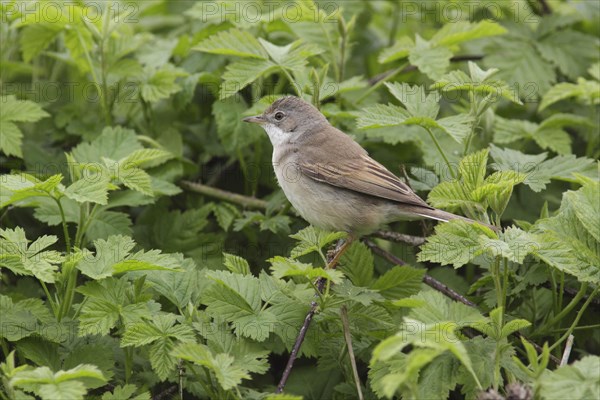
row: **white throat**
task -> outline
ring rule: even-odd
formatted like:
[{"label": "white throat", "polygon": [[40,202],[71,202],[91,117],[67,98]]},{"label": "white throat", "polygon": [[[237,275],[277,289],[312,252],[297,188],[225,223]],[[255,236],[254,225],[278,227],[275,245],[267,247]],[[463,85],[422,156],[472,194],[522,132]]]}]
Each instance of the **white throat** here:
[{"label": "white throat", "polygon": [[263,129],[265,130],[269,137],[274,148],[280,145],[289,140],[289,134],[286,133],[278,127],[270,123],[262,125]]}]

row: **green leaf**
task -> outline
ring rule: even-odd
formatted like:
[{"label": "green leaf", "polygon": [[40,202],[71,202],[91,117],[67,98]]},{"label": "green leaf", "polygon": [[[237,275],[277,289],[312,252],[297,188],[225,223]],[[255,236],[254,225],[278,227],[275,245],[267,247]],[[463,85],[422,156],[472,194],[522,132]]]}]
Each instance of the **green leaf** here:
[{"label": "green leaf", "polygon": [[330,280],[334,283],[340,283],[343,277],[342,272],[333,269],[315,268],[310,264],[302,263],[292,259],[277,256],[269,260],[271,264],[271,269],[273,276],[279,279],[286,277],[300,276],[305,277],[308,281],[313,281],[318,278],[322,278]]},{"label": "green leaf", "polygon": [[383,50],[380,54],[378,58],[378,63],[387,63],[401,59],[407,57],[414,46],[414,42],[411,38],[407,36],[403,36],[396,41],[392,46]]},{"label": "green leaf", "polygon": [[0,97],[0,150],[7,155],[14,155],[18,157],[22,157],[21,145],[22,143],[22,133],[14,122],[35,122],[49,115],[37,103],[27,100],[17,100],[14,95]]},{"label": "green leaf", "polygon": [[214,102],[212,106],[212,113],[215,118],[217,128],[217,132],[221,143],[228,153],[237,156],[239,151],[246,148],[264,137],[261,131],[252,129],[239,116],[247,109],[246,104],[241,96],[236,95],[224,100]]},{"label": "green leaf", "polygon": [[369,129],[400,125],[404,123],[409,116],[407,111],[397,106],[389,104],[388,105],[380,104],[375,104],[374,106],[368,107],[362,110],[358,113],[357,126],[361,129]]},{"label": "green leaf", "polygon": [[452,23],[445,23],[442,28],[438,30],[431,40],[432,43],[443,46],[453,46],[466,41],[487,37],[501,35],[507,32],[505,28],[496,22],[489,20],[485,20],[474,23],[465,21],[456,21]]},{"label": "green leaf", "polygon": [[106,205],[108,201],[108,192],[110,180],[106,174],[100,173],[86,173],[85,175],[66,188],[64,191],[65,196],[80,203],[88,202]]},{"label": "green leaf", "polygon": [[600,50],[599,42],[596,37],[569,29],[565,30],[555,31],[551,33],[535,43],[536,46],[543,58],[557,66],[561,72],[572,79],[576,79],[584,74],[590,63],[597,59],[596,55]]},{"label": "green leaf", "polygon": [[131,167],[137,167],[145,169],[160,165],[174,157],[173,154],[168,151],[160,149],[145,149],[139,149],[132,152],[128,155],[120,160],[119,161],[120,165],[126,168]]},{"label": "green leaf", "polygon": [[296,258],[314,252],[318,252],[326,246],[340,239],[344,238],[346,234],[342,232],[330,232],[319,229],[309,225],[308,227],[290,236],[290,237],[299,241],[299,243],[291,250],[291,257]]},{"label": "green leaf", "polygon": [[214,373],[220,386],[225,390],[229,390],[240,384],[242,379],[251,379],[248,371],[238,364],[234,363],[234,357],[223,353],[213,354],[207,346],[196,343],[186,343],[180,345],[172,352],[173,356],[207,368]]},{"label": "green leaf", "polygon": [[600,388],[598,384],[598,376],[600,376],[600,357],[591,355],[586,356],[570,365],[561,366],[554,371],[546,370],[540,380],[540,394],[546,399],[563,399],[567,398],[578,399],[591,399],[600,397]]},{"label": "green leaf", "polygon": [[91,142],[87,142],[81,143],[73,149],[71,153],[74,159],[80,163],[90,163],[103,164],[103,158],[114,160],[119,160],[126,157],[133,152],[142,149],[141,145],[138,141],[134,131],[117,126],[118,127],[105,127],[100,135]]},{"label": "green leaf", "polygon": [[28,392],[32,392],[40,396],[44,400],[52,400],[60,398],[66,400],[82,400],[90,387],[95,387],[94,385],[103,384],[108,381],[95,365],[81,364],[74,368],[65,371],[63,370],[54,373],[47,367],[41,367],[31,370],[24,370],[16,372],[10,381],[10,385],[21,388]]},{"label": "green leaf", "polygon": [[267,60],[262,60],[244,59],[227,65],[225,73],[222,75],[223,81],[220,93],[220,99],[224,99],[233,95],[241,90],[256,80],[261,77],[266,77],[277,71],[279,67],[271,61]]},{"label": "green leaf", "polygon": [[461,267],[483,252],[479,242],[479,232],[471,224],[461,220],[453,220],[443,224],[438,224],[435,228],[435,235],[428,237],[426,244],[422,246],[418,258],[419,261],[428,261],[438,263],[444,265],[452,264],[455,268]]},{"label": "green leaf", "polygon": [[584,105],[591,105],[600,104],[600,83],[596,81],[589,81],[583,78],[578,78],[576,84],[563,82],[557,84],[548,90],[543,97],[540,103],[539,110],[541,111],[553,104],[562,100],[573,97],[580,103]]},{"label": "green leaf", "polygon": [[130,384],[125,385],[121,386],[116,386],[112,392],[105,392],[102,396],[101,400],[150,400],[150,394],[147,390],[135,396],[134,395],[137,390],[137,386]]},{"label": "green leaf", "polygon": [[[416,46],[410,50],[409,59],[410,63],[418,68],[422,72],[432,79],[435,80],[439,79],[446,71],[450,64],[450,60],[453,55],[452,51],[448,48],[444,46],[435,46],[432,42],[428,42],[416,35]],[[449,26],[454,24],[447,24],[444,26]]]},{"label": "green leaf", "polygon": [[62,174],[53,175],[46,180],[42,181],[29,174],[23,173],[11,175],[0,175],[0,209],[14,203],[18,203],[34,197],[49,198],[57,198],[62,188],[60,184],[63,178]]},{"label": "green leaf", "polygon": [[540,56],[533,43],[524,34],[520,36],[516,33],[514,35],[504,36],[502,40],[496,39],[486,50],[486,54],[490,54],[483,59],[486,66],[500,69],[496,76],[510,85],[516,84],[520,97],[528,101],[532,101],[538,98],[542,94],[546,92],[556,80],[556,73],[550,64]]},{"label": "green leaf", "polygon": [[411,296],[419,292],[425,271],[405,266],[395,266],[377,279],[370,288],[376,290],[386,298],[392,300]]},{"label": "green leaf", "polygon": [[226,253],[223,253],[224,259],[224,264],[226,268],[230,271],[235,274],[249,275],[251,274],[250,267],[248,263],[244,258],[234,255]]},{"label": "green leaf", "polygon": [[412,86],[406,83],[401,84],[397,82],[390,83],[386,82],[385,84],[391,94],[405,106],[410,116],[417,117],[427,117],[433,119],[437,117],[439,110],[438,99],[439,101],[439,96],[435,93],[426,94],[423,86]]},{"label": "green leaf", "polygon": [[502,337],[506,338],[513,333],[517,331],[528,327],[532,325],[529,321],[522,319],[516,319],[508,322],[502,327],[502,331],[501,333]]},{"label": "green leaf", "polygon": [[14,229],[0,229],[0,266],[7,268],[19,275],[30,275],[35,277],[42,282],[51,283],[55,282],[58,265],[64,261],[64,257],[59,252],[45,249],[57,242],[58,238],[55,236],[42,236],[29,245],[23,228],[18,227]]},{"label": "green leaf", "polygon": [[[589,206],[588,201],[592,195],[590,190],[598,190],[599,183],[594,182],[576,192],[568,191],[563,194],[563,199],[558,214],[553,217],[540,220],[536,223],[534,231],[540,233],[536,236],[538,247],[534,250],[534,255],[553,267],[575,276],[582,282],[600,283],[600,244],[590,232],[597,233],[596,228],[598,213],[598,205]],[[581,221],[581,219],[587,220],[585,226]]]},{"label": "green leaf", "polygon": [[596,217],[600,216],[600,184],[597,182],[590,182],[577,191],[568,191],[564,194],[568,200],[573,206],[576,215],[579,221],[585,228],[595,239],[598,242],[600,242],[600,219]]},{"label": "green leaf", "polygon": [[192,49],[213,54],[229,55],[239,57],[245,57],[263,59],[267,59],[267,54],[259,42],[256,37],[247,32],[236,29],[230,29],[230,30],[217,33],[204,40]]},{"label": "green leaf", "polygon": [[371,284],[373,278],[374,266],[374,260],[373,255],[366,245],[364,243],[354,242],[343,254],[340,259],[340,265],[338,268],[351,280],[354,285],[366,287]]},{"label": "green leaf", "polygon": [[113,266],[127,257],[135,245],[135,242],[129,237],[118,235],[111,236],[106,239],[98,239],[93,243],[97,253],[93,256],[90,254],[77,264],[77,268],[84,274],[96,280],[111,276],[113,273]]},{"label": "green leaf", "polygon": [[149,353],[152,367],[162,381],[166,379],[175,368],[177,361],[175,357],[171,354],[177,342],[186,343],[195,341],[195,335],[193,330],[190,326],[183,324],[176,324],[177,316],[173,314],[162,314],[154,317],[153,322],[143,322],[134,324],[128,326],[123,336],[121,343],[121,347],[150,345]]},{"label": "green leaf", "polygon": [[167,64],[159,69],[155,70],[149,67],[145,73],[145,78],[140,86],[140,92],[142,99],[150,103],[154,103],[160,100],[169,98],[173,94],[182,90],[181,86],[175,82],[179,77],[183,77],[189,75],[183,70],[175,67],[171,64]]},{"label": "green leaf", "polygon": [[131,236],[132,234],[132,222],[128,214],[123,212],[119,212],[103,210],[95,214],[86,231],[86,238],[91,241],[94,241],[98,239],[105,239],[112,235]]}]

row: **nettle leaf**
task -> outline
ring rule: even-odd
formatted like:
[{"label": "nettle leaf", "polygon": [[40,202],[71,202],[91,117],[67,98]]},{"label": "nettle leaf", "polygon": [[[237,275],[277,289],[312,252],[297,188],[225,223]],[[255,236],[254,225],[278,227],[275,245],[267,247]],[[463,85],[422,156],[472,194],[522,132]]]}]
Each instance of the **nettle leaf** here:
[{"label": "nettle leaf", "polygon": [[374,258],[372,253],[364,243],[358,242],[354,242],[343,254],[340,259],[340,264],[338,268],[340,270],[351,280],[354,285],[366,287],[370,285],[373,279],[374,267]]},{"label": "nettle leaf", "polygon": [[42,282],[51,283],[55,282],[58,265],[64,261],[62,254],[56,251],[45,249],[58,241],[56,236],[49,236],[45,235],[40,237],[30,244],[26,236],[24,229],[19,226],[14,229],[0,229],[0,266],[7,268],[19,275],[29,275],[35,277]]},{"label": "nettle leaf", "polygon": [[79,179],[66,188],[64,191],[65,196],[80,203],[88,202],[106,205],[108,201],[108,193],[110,181],[110,177],[101,171],[102,172],[96,173],[92,172],[86,173]]},{"label": "nettle leaf", "polygon": [[15,373],[10,381],[10,385],[14,387],[18,387],[27,392],[32,392],[39,396],[44,400],[58,399],[71,400],[78,400],[83,399],[88,390],[105,384],[107,380],[102,373],[96,366],[87,364],[81,364],[74,368],[65,371],[61,370],[54,373],[49,367],[41,367],[31,370],[22,370]]},{"label": "nettle leaf", "polygon": [[59,198],[63,188],[60,184],[63,178],[61,174],[53,175],[43,181],[31,175],[24,173],[19,174],[5,175],[0,175],[0,209],[12,204],[19,203],[34,197]]},{"label": "nettle leaf", "polygon": [[402,36],[390,47],[383,50],[380,54],[378,58],[378,63],[387,63],[401,59],[407,57],[410,53],[411,49],[413,49],[415,45],[414,40],[407,36]]},{"label": "nettle leaf", "polygon": [[[2,325],[6,328],[0,331],[0,337],[11,342],[15,342],[35,334],[46,336],[43,332],[48,327],[47,323],[55,325],[56,321],[48,309],[40,299],[26,299],[18,301],[13,301],[9,296],[0,295],[0,312]],[[53,337],[53,342],[61,339],[58,337]]]},{"label": "nettle leaf", "polygon": [[271,311],[261,309],[261,287],[259,279],[249,275],[234,274],[223,271],[212,271],[206,275],[215,282],[205,292],[202,302],[207,305],[207,313],[221,317],[233,324],[237,334],[246,337],[259,341],[264,341],[272,330],[277,321]]},{"label": "nettle leaf", "polygon": [[0,97],[0,151],[9,156],[12,155],[23,158],[21,147],[23,134],[15,123],[18,122],[35,122],[50,115],[43,110],[41,106],[32,101],[26,100],[17,100],[14,95]]},{"label": "nettle leaf", "polygon": [[172,314],[159,314],[150,321],[141,322],[127,326],[121,342],[121,347],[150,345],[149,350],[151,366],[161,380],[166,379],[175,369],[177,362],[176,358],[171,354],[177,343],[195,342],[195,335],[193,330],[190,326],[183,324],[175,324],[179,316]]},{"label": "nettle leaf", "polygon": [[405,266],[395,266],[377,279],[371,286],[371,289],[376,290],[387,299],[393,300],[411,296],[419,292],[425,271]]},{"label": "nettle leaf", "polygon": [[[426,41],[416,34],[416,40],[415,45],[411,50],[408,58],[411,64],[417,67],[422,72],[432,79],[435,80],[440,78],[446,71],[450,64],[450,60],[454,53],[447,47],[443,46],[437,46],[432,42]],[[447,24],[444,26],[449,26],[453,24]]]},{"label": "nettle leaf", "polygon": [[280,279],[286,277],[301,276],[310,281],[313,281],[318,278],[322,278],[330,280],[334,283],[340,283],[343,278],[343,272],[333,269],[315,268],[310,264],[303,263],[296,260],[278,256],[268,260],[271,264],[271,270],[274,277]]},{"label": "nettle leaf", "polygon": [[229,154],[237,155],[237,152],[260,140],[263,136],[259,129],[255,130],[250,127],[241,120],[240,115],[246,111],[247,106],[243,98],[239,95],[235,95],[223,100],[214,102],[212,106],[212,111],[217,127],[217,131],[221,144]]},{"label": "nettle leaf", "polygon": [[129,236],[133,235],[132,222],[128,213],[120,212],[101,210],[95,214],[86,231],[86,238],[91,241],[93,241],[115,235]]},{"label": "nettle leaf", "polygon": [[290,237],[299,241],[299,243],[292,249],[291,254],[292,258],[296,258],[314,252],[318,252],[326,246],[346,236],[345,232],[328,232],[312,226],[309,226],[290,236]]},{"label": "nettle leaf", "polygon": [[102,396],[102,400],[150,400],[150,394],[147,390],[135,396],[134,395],[137,390],[137,386],[130,384],[125,385],[121,386],[116,386],[112,392],[105,392]]},{"label": "nettle leaf", "polygon": [[223,80],[220,91],[220,99],[224,99],[231,96],[240,91],[251,83],[261,77],[267,77],[278,70],[279,68],[276,64],[269,60],[262,60],[244,59],[227,65],[225,73],[222,76]]},{"label": "nettle leaf", "polygon": [[600,357],[591,355],[586,356],[570,365],[565,365],[560,367],[554,371],[546,370],[540,378],[540,394],[546,399],[559,399],[570,398],[591,399],[600,397],[600,388],[598,385],[598,376],[600,376]]},{"label": "nettle leaf", "polygon": [[77,288],[78,292],[82,293],[87,298],[81,309],[79,320],[78,332],[79,336],[94,335],[106,335],[121,321],[126,326],[146,320],[151,320],[160,309],[160,304],[151,300],[147,301],[133,302],[135,287],[124,277],[118,279],[110,277],[99,281],[91,281]]},{"label": "nettle leaf", "polygon": [[250,267],[248,263],[244,258],[234,255],[226,253],[223,253],[225,267],[235,274],[249,275],[251,274]]},{"label": "nettle leaf", "polygon": [[357,125],[360,129],[368,129],[395,126],[403,124],[410,116],[406,110],[400,107],[393,105],[376,104],[363,110],[358,114]]},{"label": "nettle leaf", "polygon": [[504,98],[518,104],[522,104],[518,97],[518,94],[503,81],[489,79],[499,71],[495,68],[491,68],[487,70],[482,70],[476,63],[469,61],[470,76],[459,70],[449,72],[437,80],[430,88],[444,92],[462,91],[466,91],[490,96],[489,102],[493,102],[500,98]]},{"label": "nettle leaf", "polygon": [[471,40],[494,36],[501,35],[507,32],[505,28],[496,22],[489,20],[485,20],[474,23],[466,21],[457,21],[453,23],[446,24],[440,29],[436,33],[430,41],[438,45],[452,46]]},{"label": "nettle leaf", "polygon": [[119,160],[126,157],[133,152],[144,149],[137,139],[135,131],[118,126],[116,127],[105,127],[100,136],[90,142],[82,142],[70,152],[75,161],[81,163],[90,163],[100,165],[104,164],[103,159]]},{"label": "nettle leaf", "polygon": [[188,74],[185,70],[175,67],[171,64],[166,64],[158,69],[151,67],[147,67],[143,75],[143,79],[140,85],[140,92],[142,99],[150,103],[154,103],[160,100],[169,98],[173,94],[182,90],[182,87],[176,83],[177,78],[188,76]]},{"label": "nettle leaf", "polygon": [[551,179],[556,179],[568,181],[575,181],[575,173],[583,173],[590,172],[591,175],[597,174],[594,167],[595,162],[591,159],[583,157],[577,158],[573,155],[559,156],[546,160],[548,153],[543,153],[536,155],[531,155],[525,154],[519,151],[507,148],[502,149],[490,143],[490,153],[495,162],[491,164],[491,168],[501,171],[511,170],[526,175],[523,183],[530,187],[533,191],[538,192],[544,189]]},{"label": "nettle leaf", "polygon": [[600,183],[591,181],[575,192],[571,191],[564,193],[560,209],[556,216],[537,221],[534,227],[534,232],[538,233],[537,238],[538,249],[534,252],[535,256],[555,268],[573,275],[583,282],[600,283],[600,242],[596,238],[598,231],[598,215],[600,215],[600,207],[598,203],[592,204],[597,198],[597,193],[600,189]]},{"label": "nettle leaf", "polygon": [[[596,56],[600,50],[600,42],[596,37],[569,29],[559,31],[555,31],[535,42],[536,47],[544,59],[556,65],[560,71],[570,78],[574,80],[584,74],[589,64],[597,59]],[[577,42],[576,46],[572,45]]]},{"label": "nettle leaf", "polygon": [[600,104],[600,95],[598,94],[600,90],[600,82],[587,80],[583,78],[579,77],[576,84],[564,82],[556,84],[545,93],[539,106],[539,110],[541,111],[553,104],[569,98],[575,98],[580,103],[584,105],[595,105]]},{"label": "nettle leaf", "polygon": [[265,50],[261,45],[254,35],[247,32],[236,29],[230,29],[230,30],[217,33],[204,40],[192,49],[195,50],[215,54],[262,59],[267,59],[267,54]]},{"label": "nettle leaf", "polygon": [[213,373],[214,373],[220,386],[225,390],[229,390],[240,384],[242,379],[250,379],[249,371],[244,368],[243,364],[236,363],[234,357],[228,354],[223,353],[215,354],[205,345],[197,343],[186,343],[178,346],[172,353],[173,356],[188,361],[206,368]]},{"label": "nettle leaf", "polygon": [[424,87],[420,86],[412,86],[406,83],[393,82],[393,83],[386,82],[385,84],[391,94],[405,106],[410,116],[417,117],[421,116],[435,119],[439,111],[439,96],[435,93],[426,94]]},{"label": "nettle leaf", "polygon": [[463,266],[478,256],[484,253],[486,249],[480,241],[480,236],[484,236],[490,239],[495,239],[496,235],[491,230],[480,225],[476,227],[474,224],[459,220],[453,220],[446,223],[437,225],[435,229],[435,234],[427,238],[426,244],[422,246],[418,258],[419,261],[428,261],[438,263],[445,265],[451,264],[456,268]]}]

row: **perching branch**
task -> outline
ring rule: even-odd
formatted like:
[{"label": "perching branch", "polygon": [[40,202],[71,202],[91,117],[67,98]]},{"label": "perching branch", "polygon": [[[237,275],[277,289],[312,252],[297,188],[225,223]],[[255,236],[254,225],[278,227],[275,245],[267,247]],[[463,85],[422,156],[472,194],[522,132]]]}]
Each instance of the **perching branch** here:
[{"label": "perching branch", "polygon": [[266,209],[267,205],[266,201],[252,197],[246,196],[209,186],[199,183],[187,181],[182,181],[180,186],[190,191],[239,205],[246,208],[259,209]]},{"label": "perching branch", "polygon": [[414,236],[400,233],[392,231],[386,231],[380,230],[375,232],[371,236],[394,242],[404,243],[416,247],[420,246],[425,243],[426,239],[425,237]]},{"label": "perching branch", "polygon": [[[303,324],[301,327],[292,349],[281,379],[277,387],[276,393],[282,393],[286,384],[300,349],[310,325],[318,307],[318,302],[314,299],[311,303],[311,307],[306,316]],[[340,239],[337,244],[334,251],[327,255],[327,268],[334,269],[337,265],[337,263],[342,254],[348,247],[351,241]],[[315,297],[319,297],[323,292],[327,280],[323,278],[319,278],[317,281],[316,286],[319,293],[315,293]]]}]

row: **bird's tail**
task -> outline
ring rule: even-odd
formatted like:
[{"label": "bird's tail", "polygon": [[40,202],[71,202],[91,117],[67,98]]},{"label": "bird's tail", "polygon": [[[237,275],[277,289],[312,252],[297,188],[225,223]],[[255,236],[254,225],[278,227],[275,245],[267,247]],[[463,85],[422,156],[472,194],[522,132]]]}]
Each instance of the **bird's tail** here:
[{"label": "bird's tail", "polygon": [[467,222],[472,223],[476,222],[485,226],[495,231],[499,231],[498,227],[485,223],[479,221],[475,221],[466,217],[465,217],[448,212],[442,210],[436,209],[420,208],[416,213],[421,216],[427,218],[439,221],[447,222],[454,219],[459,219]]}]

